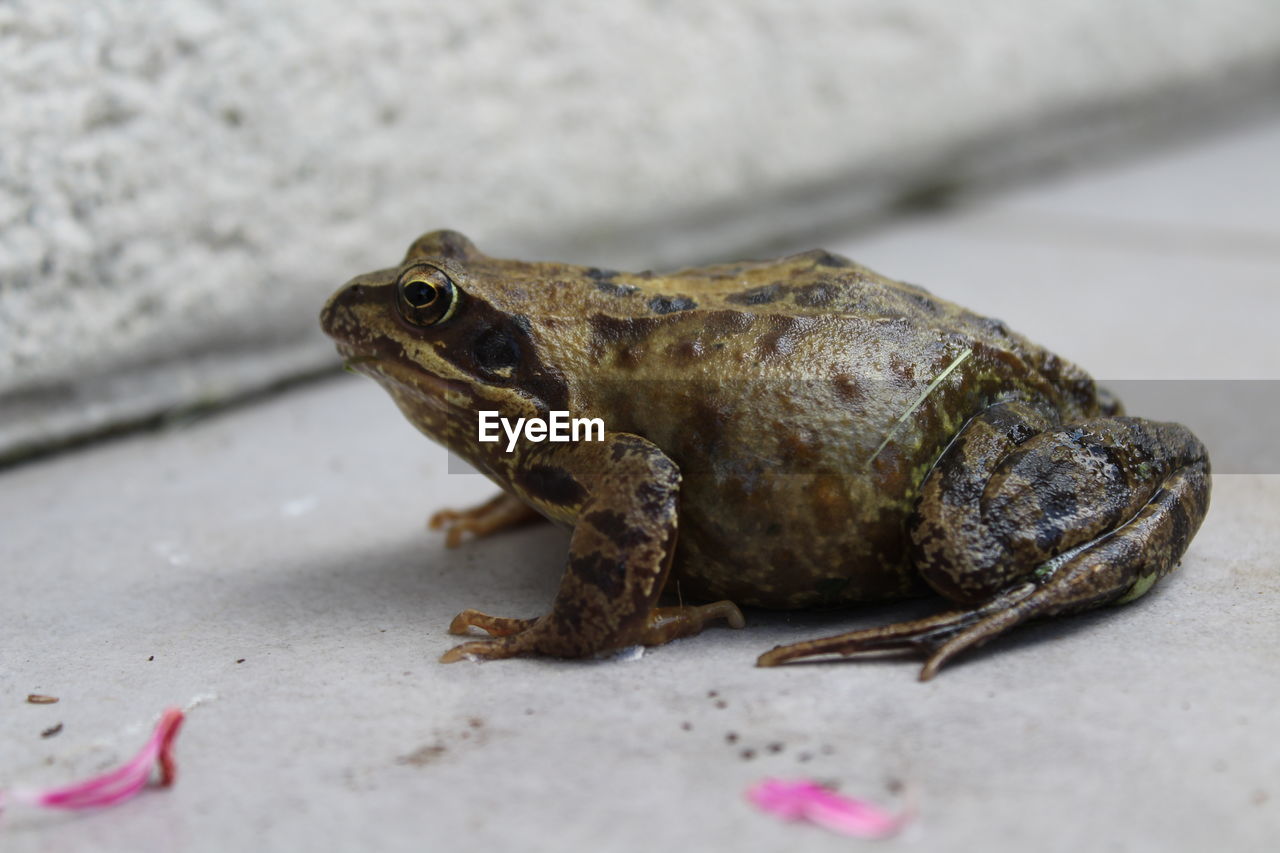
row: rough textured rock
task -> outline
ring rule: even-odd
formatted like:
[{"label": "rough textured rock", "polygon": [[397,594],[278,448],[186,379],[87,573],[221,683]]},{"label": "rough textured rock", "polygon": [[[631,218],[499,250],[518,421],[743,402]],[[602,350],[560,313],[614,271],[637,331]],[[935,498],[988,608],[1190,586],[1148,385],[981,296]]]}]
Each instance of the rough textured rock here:
[{"label": "rough textured rock", "polygon": [[1276,83],[1280,52],[1280,6],[1271,1],[1063,0],[1046,4],[866,0],[844,4],[771,0],[715,5],[636,0],[543,4],[502,0],[450,3],[380,0],[355,5],[328,0],[260,5],[249,0],[173,0],[161,6],[120,1],[92,3],[8,2],[0,9],[0,457],[206,400],[225,398],[329,363],[329,350],[314,329],[319,302],[350,274],[394,260],[417,232],[444,224],[467,231],[486,249],[625,265],[678,264],[812,232],[830,219],[860,215],[918,190],[983,180],[1004,169],[1061,155],[1075,144],[1147,132],[1225,102],[1246,102]]}]

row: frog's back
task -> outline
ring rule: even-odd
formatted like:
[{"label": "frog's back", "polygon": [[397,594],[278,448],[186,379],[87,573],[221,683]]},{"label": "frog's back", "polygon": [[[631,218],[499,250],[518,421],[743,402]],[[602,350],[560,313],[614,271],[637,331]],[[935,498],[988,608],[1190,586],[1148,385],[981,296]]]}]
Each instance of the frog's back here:
[{"label": "frog's back", "polygon": [[584,402],[595,403],[610,429],[645,435],[670,455],[685,473],[679,575],[691,593],[769,606],[801,606],[903,596],[918,589],[907,560],[906,524],[927,471],[967,419],[1003,395],[1041,396],[1072,417],[1096,404],[1090,377],[994,321],[824,251],[814,251],[774,261],[711,266],[648,279],[613,274],[608,282],[629,305],[587,316],[592,362]]}]

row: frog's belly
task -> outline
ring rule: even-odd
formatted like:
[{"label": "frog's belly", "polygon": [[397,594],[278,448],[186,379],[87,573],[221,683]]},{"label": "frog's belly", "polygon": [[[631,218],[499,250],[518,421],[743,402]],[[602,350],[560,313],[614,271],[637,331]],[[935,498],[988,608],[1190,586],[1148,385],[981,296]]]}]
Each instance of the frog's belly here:
[{"label": "frog's belly", "polygon": [[687,599],[728,599],[740,604],[781,609],[818,608],[920,595],[929,591],[911,566],[907,522],[911,501],[886,502],[883,495],[858,497],[865,484],[822,475],[796,475],[778,480],[759,493],[736,493],[711,477],[686,477],[682,490],[679,541],[671,578],[680,582],[680,594]]}]

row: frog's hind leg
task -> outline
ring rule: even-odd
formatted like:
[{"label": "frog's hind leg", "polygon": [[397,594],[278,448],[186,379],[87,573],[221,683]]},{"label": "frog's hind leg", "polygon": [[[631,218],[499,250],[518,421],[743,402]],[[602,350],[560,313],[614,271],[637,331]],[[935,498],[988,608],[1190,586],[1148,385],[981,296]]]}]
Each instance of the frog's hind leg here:
[{"label": "frog's hind leg", "polygon": [[1022,402],[995,406],[969,424],[926,480],[913,533],[916,567],[940,594],[971,607],[924,619],[776,648],[759,658],[763,667],[816,655],[911,649],[928,653],[920,678],[928,680],[952,657],[1032,619],[1134,600],[1175,567],[1207,511],[1210,487],[1208,458],[1201,443],[1182,426],[1115,416],[1053,428],[1051,414]]},{"label": "frog's hind leg", "polygon": [[446,533],[446,547],[453,548],[460,546],[467,534],[480,538],[505,530],[530,523],[541,518],[537,512],[518,498],[506,492],[502,492],[480,505],[459,510],[445,509],[435,513],[428,519],[428,527],[433,530],[444,529]]}]

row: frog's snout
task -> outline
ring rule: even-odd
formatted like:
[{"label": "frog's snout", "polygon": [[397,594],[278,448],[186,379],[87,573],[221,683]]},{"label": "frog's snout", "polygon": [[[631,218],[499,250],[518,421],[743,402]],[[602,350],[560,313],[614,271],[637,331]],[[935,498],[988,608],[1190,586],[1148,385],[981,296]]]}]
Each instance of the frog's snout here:
[{"label": "frog's snout", "polygon": [[326,302],[320,314],[320,326],[325,333],[339,341],[349,341],[358,336],[361,330],[360,307],[377,304],[387,298],[396,281],[397,269],[376,271],[355,277],[338,289]]},{"label": "frog's snout", "polygon": [[323,331],[331,337],[341,339],[343,335],[343,329],[351,323],[350,307],[352,303],[365,297],[363,286],[355,279],[345,285],[329,297],[322,309],[320,315],[320,324]]}]

